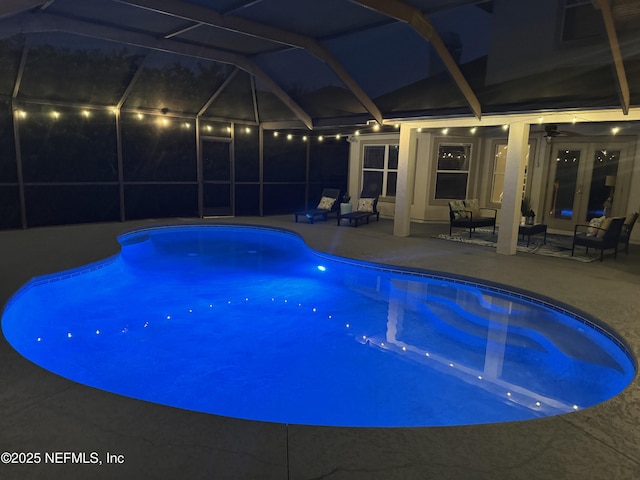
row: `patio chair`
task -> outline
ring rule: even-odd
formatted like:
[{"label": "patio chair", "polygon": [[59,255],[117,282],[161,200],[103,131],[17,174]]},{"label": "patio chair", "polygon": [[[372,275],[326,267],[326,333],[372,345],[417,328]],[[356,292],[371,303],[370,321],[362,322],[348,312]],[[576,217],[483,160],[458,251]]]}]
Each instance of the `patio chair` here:
[{"label": "patio chair", "polygon": [[457,200],[449,202],[450,224],[450,231],[449,235],[451,236],[453,227],[468,228],[470,238],[477,227],[492,227],[495,235],[496,220],[497,216],[497,209],[491,208],[479,207],[477,198],[468,200]]},{"label": "patio chair", "polygon": [[[600,249],[600,261],[603,261],[604,249],[614,249],[614,258],[617,258],[617,250],[625,217],[609,217],[598,227],[594,227],[589,225],[575,225],[574,232],[571,255],[573,256],[576,245],[586,246],[587,255],[590,248]],[[595,229],[595,233],[590,233]]]},{"label": "patio chair", "polygon": [[379,212],[377,209],[378,195],[371,195],[363,192],[358,200],[358,204],[355,211],[343,214],[338,212],[337,226],[341,226],[341,220],[345,219],[349,220],[350,225],[353,223],[356,228],[363,221],[368,225],[370,217],[375,216],[377,221],[379,221]]},{"label": "patio chair", "polygon": [[619,241],[624,244],[625,254],[628,254],[629,242],[632,230],[639,217],[639,213],[636,212],[627,216],[623,224]]},{"label": "patio chair", "polygon": [[326,222],[329,214],[335,213],[338,214],[340,203],[338,199],[340,195],[340,190],[332,188],[325,188],[322,192],[320,200],[316,208],[298,211],[294,213],[296,224],[298,221],[298,217],[303,216],[309,220],[309,223],[313,224],[316,217],[319,217]]}]

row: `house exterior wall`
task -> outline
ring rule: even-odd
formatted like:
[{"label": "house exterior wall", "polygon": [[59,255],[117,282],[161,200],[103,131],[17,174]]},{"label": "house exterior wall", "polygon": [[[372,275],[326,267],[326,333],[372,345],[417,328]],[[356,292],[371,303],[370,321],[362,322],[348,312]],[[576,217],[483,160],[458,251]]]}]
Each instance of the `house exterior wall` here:
[{"label": "house exterior wall", "polygon": [[493,6],[490,43],[486,77],[486,84],[490,85],[534,74],[541,71],[551,71],[557,67],[603,64],[610,64],[611,54],[606,37],[599,35],[586,39],[562,41],[562,34],[564,10],[564,0],[541,0],[531,1],[495,0]]},{"label": "house exterior wall", "polygon": [[[413,198],[411,204],[411,222],[449,222],[448,200],[435,200],[435,180],[438,145],[442,143],[472,143],[472,155],[467,198],[478,198],[481,205],[498,209],[498,225],[500,221],[500,203],[491,202],[491,193],[495,151],[497,145],[507,144],[507,135],[500,135],[485,137],[463,136],[449,137],[433,131],[424,131],[417,134],[415,171],[408,173],[414,177]],[[610,136],[580,137],[578,142],[595,145],[606,143],[613,144],[619,143],[628,146],[626,156],[621,159],[618,174],[621,180],[616,192],[613,214],[617,216],[640,210],[640,135],[615,139]],[[529,140],[529,156],[526,178],[526,193],[531,198],[537,221],[545,222],[547,218],[547,198],[549,194],[549,166],[554,149],[559,143],[547,143],[542,132],[532,125]],[[390,134],[352,136],[350,152],[349,189],[354,205],[362,185],[362,169],[364,145],[399,142],[398,135]],[[395,202],[394,198],[381,198],[379,209],[383,217],[394,218]],[[640,228],[634,228],[631,243],[640,243]],[[591,157],[584,160],[591,161]]]}]

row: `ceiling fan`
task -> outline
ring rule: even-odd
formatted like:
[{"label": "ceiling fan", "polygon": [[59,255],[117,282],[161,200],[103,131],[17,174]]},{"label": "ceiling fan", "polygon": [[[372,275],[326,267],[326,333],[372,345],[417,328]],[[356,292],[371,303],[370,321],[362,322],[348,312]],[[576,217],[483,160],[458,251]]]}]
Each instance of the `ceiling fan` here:
[{"label": "ceiling fan", "polygon": [[545,124],[542,130],[533,131],[530,133],[539,133],[544,131],[544,137],[548,144],[556,137],[561,136],[567,136],[572,137],[579,136],[583,136],[582,134],[574,131],[566,130],[559,130],[558,125],[556,124]]}]

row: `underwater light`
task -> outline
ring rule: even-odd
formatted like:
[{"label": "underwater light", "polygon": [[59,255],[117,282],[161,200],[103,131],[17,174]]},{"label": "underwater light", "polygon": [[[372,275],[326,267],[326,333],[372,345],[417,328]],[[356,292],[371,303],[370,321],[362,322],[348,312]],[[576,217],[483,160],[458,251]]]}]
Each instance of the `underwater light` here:
[{"label": "underwater light", "polygon": [[318,265],[317,268],[318,270],[323,272],[326,271],[326,267],[322,265]]}]

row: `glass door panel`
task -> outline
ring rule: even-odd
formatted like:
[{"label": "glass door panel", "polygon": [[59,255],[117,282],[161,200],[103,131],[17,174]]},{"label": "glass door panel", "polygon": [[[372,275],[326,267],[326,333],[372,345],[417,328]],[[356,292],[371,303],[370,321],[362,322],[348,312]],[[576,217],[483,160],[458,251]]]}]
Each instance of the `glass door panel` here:
[{"label": "glass door panel", "polygon": [[581,223],[582,212],[583,182],[585,166],[584,155],[585,147],[573,145],[557,145],[553,151],[549,173],[549,194],[547,198],[548,227],[563,230],[573,230],[575,224]]},{"label": "glass door panel", "polygon": [[591,178],[586,221],[605,215],[611,215],[611,210],[618,170],[618,165],[621,154],[621,150],[608,149],[604,148],[600,149],[596,148],[594,152],[592,176]]},{"label": "glass door panel", "polygon": [[577,184],[580,162],[580,150],[561,150],[557,152],[556,161],[556,177],[554,183],[554,192],[551,211],[554,218],[559,219],[570,220],[574,218],[574,201],[577,191]]}]

